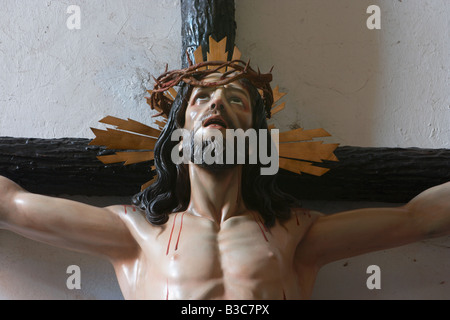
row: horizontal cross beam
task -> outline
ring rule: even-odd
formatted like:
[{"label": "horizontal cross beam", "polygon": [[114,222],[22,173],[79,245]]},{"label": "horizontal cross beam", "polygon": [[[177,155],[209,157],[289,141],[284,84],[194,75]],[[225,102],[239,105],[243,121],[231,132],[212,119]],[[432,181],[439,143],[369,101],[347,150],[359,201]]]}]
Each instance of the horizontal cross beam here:
[{"label": "horizontal cross beam", "polygon": [[[406,202],[422,191],[432,186],[450,181],[450,149],[393,148],[369,148],[346,146],[335,149],[339,162],[325,162],[319,165],[332,169],[321,177],[304,174],[300,175],[282,170],[279,171],[278,184],[282,190],[302,200],[326,200],[371,201],[401,203]],[[13,180],[29,191],[41,194],[54,195],[131,196],[140,191],[140,186],[152,178],[150,167],[151,162],[130,165],[126,166],[119,164],[104,165],[95,157],[116,152],[102,147],[88,145],[91,140],[80,138],[48,139],[0,137],[0,174]]]}]

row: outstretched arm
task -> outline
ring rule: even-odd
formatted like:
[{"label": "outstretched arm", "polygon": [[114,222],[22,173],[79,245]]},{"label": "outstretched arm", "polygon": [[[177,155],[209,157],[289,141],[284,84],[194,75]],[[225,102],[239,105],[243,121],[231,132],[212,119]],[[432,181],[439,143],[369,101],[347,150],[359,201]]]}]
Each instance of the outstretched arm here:
[{"label": "outstretched arm", "polygon": [[429,238],[442,236],[450,234],[450,182],[430,189],[420,194],[404,206],[397,208],[362,209],[339,213],[321,217],[313,224],[305,237],[298,247],[297,254],[297,262],[306,265],[320,267],[330,262],[365,253],[394,247]]},{"label": "outstretched arm", "polygon": [[73,201],[34,194],[28,192],[7,178],[0,176],[0,228],[9,230],[34,240],[69,249],[104,256],[111,259],[120,259],[137,253],[137,245],[125,224],[114,210],[107,208],[100,208]]}]

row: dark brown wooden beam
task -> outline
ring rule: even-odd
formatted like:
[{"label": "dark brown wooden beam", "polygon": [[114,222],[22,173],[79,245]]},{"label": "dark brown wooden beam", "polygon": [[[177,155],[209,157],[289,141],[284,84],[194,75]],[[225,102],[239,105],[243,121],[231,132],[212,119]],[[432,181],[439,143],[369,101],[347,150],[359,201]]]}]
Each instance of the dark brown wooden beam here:
[{"label": "dark brown wooden beam", "polygon": [[433,186],[450,181],[450,149],[391,148],[369,148],[345,146],[336,148],[335,153],[340,162],[326,162],[318,165],[332,169],[327,173],[320,177],[308,175],[298,175],[281,171],[279,184],[282,189],[300,199],[319,200],[367,201],[401,203],[405,203],[421,192]]},{"label": "dark brown wooden beam", "polygon": [[88,145],[89,139],[74,138],[52,139],[18,138],[0,137],[0,174],[9,178],[31,192],[50,195],[60,195],[64,194],[73,195],[106,196],[127,196],[139,192],[139,186],[151,178],[150,163],[145,163],[127,166],[120,164],[104,166],[95,156],[103,154],[111,154],[114,150],[108,151],[102,147]]},{"label": "dark brown wooden beam", "polygon": [[188,67],[187,59],[185,53],[187,52],[192,53],[200,44],[203,49],[204,60],[206,60],[206,52],[209,45],[209,37],[212,36],[217,42],[227,36],[227,51],[231,59],[235,42],[236,31],[235,12],[235,5],[234,0],[181,0],[181,10],[182,26],[181,30],[182,40],[182,68]]},{"label": "dark brown wooden beam", "polygon": [[[337,148],[335,152],[340,161],[319,164],[332,169],[320,178],[306,174],[299,175],[280,170],[278,180],[280,188],[300,199],[309,200],[330,200],[371,201],[401,203],[406,202],[422,191],[432,186],[450,181],[450,149],[391,148],[366,148],[346,146]],[[131,196],[139,191],[141,185],[151,178],[150,168],[151,162],[125,166],[121,164],[105,165],[96,159],[96,155],[113,153],[115,151],[95,146],[89,146],[89,139],[72,138],[60,139],[36,139],[0,137],[0,174],[12,179],[29,191],[42,194],[57,195],[65,194],[72,195],[107,196]]]}]

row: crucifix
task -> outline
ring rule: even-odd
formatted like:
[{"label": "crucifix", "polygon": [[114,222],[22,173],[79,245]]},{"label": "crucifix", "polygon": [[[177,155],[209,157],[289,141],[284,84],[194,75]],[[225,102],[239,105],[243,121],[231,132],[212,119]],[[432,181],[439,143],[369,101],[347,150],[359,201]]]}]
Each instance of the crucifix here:
[{"label": "crucifix", "polygon": [[[361,209],[328,216],[302,207],[295,198],[277,188],[272,177],[263,177],[258,172],[264,163],[234,163],[230,165],[197,163],[189,156],[187,162],[175,164],[170,155],[182,150],[185,142],[194,150],[205,141],[195,141],[195,133],[200,132],[207,136],[230,129],[255,130],[269,130],[266,119],[277,110],[273,103],[278,92],[270,87],[270,74],[254,70],[248,62],[240,63],[234,48],[234,23],[231,18],[231,31],[224,31],[228,43],[224,46],[220,39],[222,28],[201,30],[196,26],[189,10],[183,12],[187,26],[183,53],[188,52],[181,70],[168,70],[156,79],[149,102],[167,120],[160,123],[161,133],[149,155],[153,157],[156,175],[133,199],[134,206],[124,205],[99,208],[75,202],[29,193],[9,179],[0,178],[0,227],[32,239],[104,257],[114,266],[124,297],[128,299],[308,299],[311,295],[318,270],[328,263],[344,258],[450,233],[450,184],[444,184],[425,190],[402,207],[377,209]],[[227,10],[222,5],[233,5],[228,1],[198,2],[182,1],[182,9],[190,8],[201,15],[210,10],[213,17]],[[105,122],[120,129],[154,131],[133,122],[109,117]],[[180,128],[194,134],[179,141],[173,141],[171,134]],[[282,157],[285,147],[279,145],[279,153],[286,168],[292,168],[293,155]],[[221,60],[209,59],[206,51],[197,51],[199,47],[209,48],[209,55],[216,57],[225,52],[229,55]],[[121,159],[122,153],[102,155],[102,160]],[[284,135],[298,140],[305,134],[301,130]],[[108,137],[97,131],[97,142]],[[332,160],[333,149],[327,152],[325,159]],[[111,139],[120,146],[125,139]],[[175,86],[180,87],[175,95],[172,90]]]}]

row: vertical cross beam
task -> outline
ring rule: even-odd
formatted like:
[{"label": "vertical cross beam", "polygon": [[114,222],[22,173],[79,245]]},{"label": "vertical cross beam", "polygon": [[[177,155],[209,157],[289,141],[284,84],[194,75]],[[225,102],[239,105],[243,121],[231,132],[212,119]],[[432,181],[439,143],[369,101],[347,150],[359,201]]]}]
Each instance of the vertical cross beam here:
[{"label": "vertical cross beam", "polygon": [[181,12],[182,26],[181,30],[182,40],[182,68],[188,67],[188,62],[186,56],[186,51],[190,54],[200,45],[202,46],[204,59],[206,62],[206,49],[209,45],[208,37],[212,36],[217,42],[226,36],[227,38],[227,51],[230,59],[233,52],[235,41],[236,28],[235,15],[235,5],[234,0],[181,0]]}]

